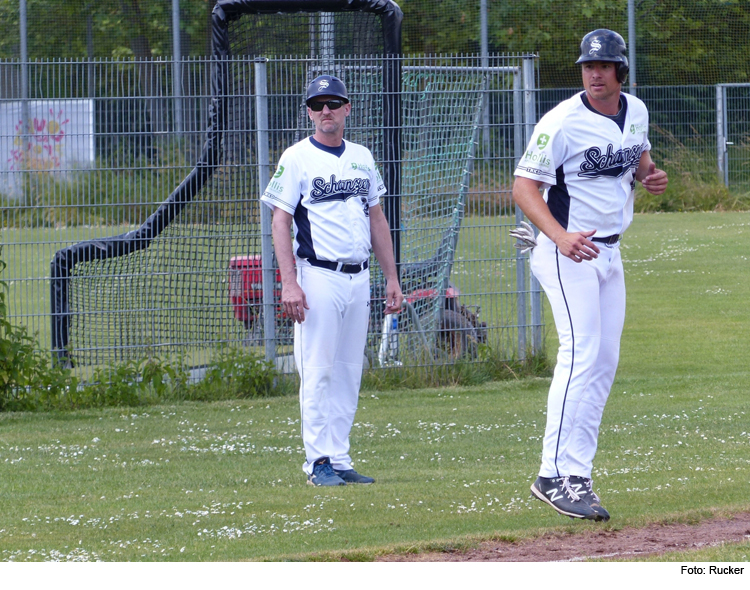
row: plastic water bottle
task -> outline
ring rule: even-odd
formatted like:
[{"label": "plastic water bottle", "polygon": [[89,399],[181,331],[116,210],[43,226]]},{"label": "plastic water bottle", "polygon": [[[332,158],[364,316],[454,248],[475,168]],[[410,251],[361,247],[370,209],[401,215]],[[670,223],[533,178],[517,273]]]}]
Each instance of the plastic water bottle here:
[{"label": "plastic water bottle", "polygon": [[398,360],[398,317],[395,313],[384,317],[378,359],[381,366],[397,366],[401,364]]},{"label": "plastic water bottle", "polygon": [[391,323],[389,337],[389,344],[388,348],[389,352],[389,356],[391,360],[398,360],[398,318],[397,314],[391,314]]}]

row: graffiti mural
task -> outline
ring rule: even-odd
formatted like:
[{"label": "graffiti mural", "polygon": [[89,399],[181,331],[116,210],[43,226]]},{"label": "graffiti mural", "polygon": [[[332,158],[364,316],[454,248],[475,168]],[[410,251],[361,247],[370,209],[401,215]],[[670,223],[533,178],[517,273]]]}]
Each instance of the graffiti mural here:
[{"label": "graffiti mural", "polygon": [[22,192],[23,174],[46,172],[58,174],[62,180],[75,170],[89,167],[94,163],[93,100],[49,100],[49,101],[28,101],[28,118],[24,127],[22,102],[0,102],[0,192],[8,197],[18,197]]}]

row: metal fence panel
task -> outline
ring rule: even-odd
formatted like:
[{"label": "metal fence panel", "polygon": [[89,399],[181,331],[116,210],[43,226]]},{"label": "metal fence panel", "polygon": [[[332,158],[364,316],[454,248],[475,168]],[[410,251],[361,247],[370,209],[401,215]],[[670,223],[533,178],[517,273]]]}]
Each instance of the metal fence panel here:
[{"label": "metal fence panel", "polygon": [[747,192],[750,188],[750,161],[748,148],[750,147],[750,84],[719,85],[723,91],[724,105],[724,119],[725,139],[724,150],[726,174],[725,179],[727,186],[736,191]]}]

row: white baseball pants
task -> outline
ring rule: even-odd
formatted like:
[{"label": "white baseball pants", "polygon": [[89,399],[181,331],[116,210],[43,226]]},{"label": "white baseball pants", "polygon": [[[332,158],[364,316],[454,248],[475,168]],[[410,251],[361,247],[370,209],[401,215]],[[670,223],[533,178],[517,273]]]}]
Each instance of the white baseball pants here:
[{"label": "white baseball pants", "polygon": [[307,457],[302,470],[311,475],[313,462],[322,457],[329,457],[334,468],[344,470],[352,469],[349,438],[357,407],[369,318],[370,294],[369,270],[349,274],[310,266],[306,261],[297,261],[297,280],[305,295],[309,307],[304,322],[295,325],[294,350],[296,366],[300,376],[300,396],[302,436]]},{"label": "white baseball pants", "polygon": [[557,362],[548,396],[547,417],[540,476],[550,478],[573,475],[590,478],[597,446],[599,429],[604,409],[615,375],[619,358],[620,340],[624,324],[626,299],[623,269],[619,246],[596,243],[600,250],[598,259],[577,263],[559,253],[555,244],[545,234],[539,234],[537,247],[531,253],[531,269],[543,288],[550,302],[559,338]]}]

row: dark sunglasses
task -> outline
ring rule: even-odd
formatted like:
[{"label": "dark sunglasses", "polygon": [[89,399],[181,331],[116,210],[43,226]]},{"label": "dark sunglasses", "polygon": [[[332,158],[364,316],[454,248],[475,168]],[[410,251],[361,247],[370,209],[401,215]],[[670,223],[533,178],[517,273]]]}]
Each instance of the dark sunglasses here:
[{"label": "dark sunglasses", "polygon": [[342,107],[347,102],[337,99],[332,100],[322,101],[317,102],[315,101],[310,103],[309,106],[310,109],[315,112],[321,112],[325,105],[331,110],[336,110]]}]

